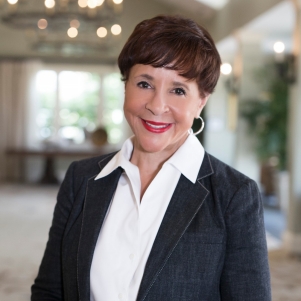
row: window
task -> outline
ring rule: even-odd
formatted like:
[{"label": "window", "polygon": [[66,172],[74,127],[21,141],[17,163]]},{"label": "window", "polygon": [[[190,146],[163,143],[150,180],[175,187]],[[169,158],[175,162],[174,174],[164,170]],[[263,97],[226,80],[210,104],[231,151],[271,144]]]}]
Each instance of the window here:
[{"label": "window", "polygon": [[120,74],[116,73],[112,73],[104,77],[103,84],[103,90],[104,106],[103,117],[104,123],[109,134],[109,138],[112,143],[118,143],[122,136],[122,130],[120,126],[123,121],[123,112],[122,108],[123,104],[123,95],[124,85],[120,78]]},{"label": "window", "polygon": [[108,143],[118,143],[122,140],[123,133],[122,129],[123,115],[122,107],[124,86],[120,78],[119,73],[109,73],[102,75],[95,72],[70,71],[40,70],[37,75],[36,86],[39,102],[38,112],[36,118],[36,123],[38,131],[38,136],[40,140],[53,140],[57,142],[70,141],[78,144],[83,143],[90,134],[99,127],[104,127],[108,134]]}]

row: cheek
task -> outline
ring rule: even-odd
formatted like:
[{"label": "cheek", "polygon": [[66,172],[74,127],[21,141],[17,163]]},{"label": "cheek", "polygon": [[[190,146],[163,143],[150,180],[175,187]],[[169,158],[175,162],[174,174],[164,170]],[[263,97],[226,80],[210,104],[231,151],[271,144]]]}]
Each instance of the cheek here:
[{"label": "cheek", "polygon": [[124,115],[128,123],[133,130],[134,123],[138,122],[139,118],[138,118],[141,114],[142,110],[141,103],[137,98],[129,97],[131,96],[127,94],[125,97],[123,108],[124,112]]},{"label": "cheek", "polygon": [[134,117],[135,115],[129,108],[124,105],[124,116],[128,124],[129,125],[133,132],[134,133],[136,118]]},{"label": "cheek", "polygon": [[189,106],[185,105],[181,105],[183,106],[178,106],[173,108],[174,116],[175,120],[184,125],[185,123],[185,126],[189,127],[192,125],[193,121],[197,114],[197,107],[194,105]]},{"label": "cheek", "polygon": [[123,106],[125,114],[127,113],[135,110],[135,102],[129,93],[126,93],[124,102],[124,106]]},{"label": "cheek", "polygon": [[130,104],[126,101],[125,100],[123,108],[124,112],[124,115],[126,119],[130,126],[131,126],[131,118],[133,117],[134,113],[132,109]]},{"label": "cheek", "polygon": [[127,89],[126,89],[125,93],[124,106],[124,111],[132,112],[136,112],[140,110],[143,106],[142,98],[140,94],[135,91],[131,88]]}]

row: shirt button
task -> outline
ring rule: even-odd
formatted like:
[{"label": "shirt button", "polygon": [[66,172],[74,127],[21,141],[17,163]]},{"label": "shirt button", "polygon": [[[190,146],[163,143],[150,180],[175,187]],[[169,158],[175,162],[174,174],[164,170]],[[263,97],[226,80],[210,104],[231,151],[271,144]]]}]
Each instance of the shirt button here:
[{"label": "shirt button", "polygon": [[134,254],[130,254],[129,257],[132,261],[134,258]]},{"label": "shirt button", "polygon": [[118,297],[121,301],[122,300],[124,296],[121,292],[120,294],[119,292]]}]

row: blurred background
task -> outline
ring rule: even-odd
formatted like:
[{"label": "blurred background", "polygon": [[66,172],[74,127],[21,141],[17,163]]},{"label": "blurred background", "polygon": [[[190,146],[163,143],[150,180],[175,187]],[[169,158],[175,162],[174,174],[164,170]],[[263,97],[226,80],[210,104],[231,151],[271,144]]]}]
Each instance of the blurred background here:
[{"label": "blurred background", "polygon": [[265,210],[265,222],[271,270],[273,301],[301,301],[301,61],[300,57],[301,37],[301,1],[259,0],[48,0],[0,0],[0,244],[0,301],[25,301],[30,299],[30,287],[36,274],[45,246],[59,184],[62,180],[68,166],[73,161],[117,150],[131,133],[122,113],[124,89],[116,63],[121,48],[137,23],[145,19],[161,14],[177,14],[191,18],[206,27],[213,36],[222,58],[221,78],[202,115],[206,123],[204,132],[198,137],[208,152],[252,178],[258,183],[262,194]]}]

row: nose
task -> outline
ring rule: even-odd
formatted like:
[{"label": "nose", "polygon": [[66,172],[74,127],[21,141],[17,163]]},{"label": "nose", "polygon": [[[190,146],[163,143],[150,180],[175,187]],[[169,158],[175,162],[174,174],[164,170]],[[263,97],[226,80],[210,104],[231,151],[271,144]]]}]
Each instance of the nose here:
[{"label": "nose", "polygon": [[152,96],[147,102],[145,106],[145,108],[153,114],[153,115],[158,116],[162,114],[167,113],[169,110],[166,97],[162,91],[154,91],[153,95]]}]

